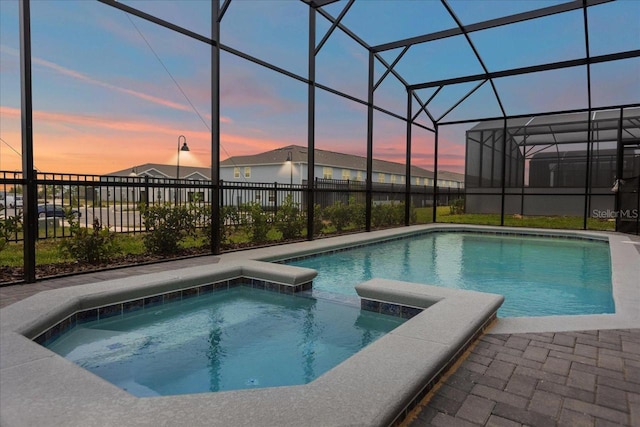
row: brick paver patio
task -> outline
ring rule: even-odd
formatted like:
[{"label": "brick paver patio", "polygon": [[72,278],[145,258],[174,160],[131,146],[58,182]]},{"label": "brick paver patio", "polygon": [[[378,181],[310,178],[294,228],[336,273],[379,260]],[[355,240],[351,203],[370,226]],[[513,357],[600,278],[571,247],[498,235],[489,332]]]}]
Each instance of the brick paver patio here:
[{"label": "brick paver patio", "polygon": [[484,335],[467,354],[466,358],[458,367],[445,375],[445,379],[423,401],[405,421],[405,425],[412,427],[433,426],[539,426],[543,427],[554,426],[640,426],[640,329],[627,330],[609,330],[551,333],[496,335]]},{"label": "brick paver patio", "polygon": [[[619,426],[640,426],[640,329],[627,330],[606,330],[554,333],[496,335],[488,334],[481,337],[467,353],[463,361],[454,367],[403,423],[407,427],[440,426],[448,427],[481,426],[592,426],[596,427]],[[206,256],[162,263],[84,274],[68,277],[41,281],[35,284],[0,287],[0,308],[41,291],[123,277],[218,262],[218,257]]]}]

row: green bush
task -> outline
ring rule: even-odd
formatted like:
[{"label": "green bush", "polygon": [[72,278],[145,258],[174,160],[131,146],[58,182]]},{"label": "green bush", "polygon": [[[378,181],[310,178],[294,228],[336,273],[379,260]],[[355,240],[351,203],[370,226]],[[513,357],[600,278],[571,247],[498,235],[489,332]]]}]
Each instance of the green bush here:
[{"label": "green bush", "polygon": [[299,204],[293,202],[292,195],[288,194],[276,214],[276,227],[282,234],[282,238],[286,240],[295,239],[301,237],[305,224],[305,217],[302,213],[299,207]]},{"label": "green bush", "polygon": [[[223,244],[228,243],[230,236],[237,231],[241,224],[240,215],[237,207],[233,206],[223,206],[220,211],[220,219],[219,229],[220,243]],[[200,212],[200,216],[206,225],[203,229],[203,234],[206,236],[209,243],[211,242],[212,218],[211,205],[205,205],[199,208]]]},{"label": "green bush", "polygon": [[386,222],[386,217],[385,219],[386,211],[383,205],[376,204],[372,206],[371,213],[371,226],[374,228],[378,228],[384,226]]},{"label": "green bush", "polygon": [[142,206],[141,213],[144,225],[147,232],[144,238],[144,242],[146,250],[153,254],[163,255],[174,254],[178,252],[180,248],[180,243],[189,236],[195,235],[196,211],[186,206],[178,206],[172,207],[169,203],[164,205]]},{"label": "green bush", "polygon": [[313,230],[313,234],[314,236],[318,236],[322,234],[324,226],[323,219],[323,212],[321,207],[319,204],[315,204],[314,207]]},{"label": "green bush", "polygon": [[349,202],[350,220],[356,228],[361,229],[365,228],[366,224],[366,205],[361,203],[357,203],[355,197],[350,197]]},{"label": "green bush", "polygon": [[451,215],[456,215],[465,213],[464,212],[464,199],[460,198],[459,199],[455,199],[450,202],[449,210]]},{"label": "green bush", "polygon": [[261,205],[257,202],[247,203],[245,211],[249,213],[243,217],[242,222],[248,233],[252,242],[255,243],[263,243],[268,240],[267,235],[271,227],[269,220],[269,214],[262,209]]},{"label": "green bush", "polygon": [[416,224],[418,221],[418,214],[417,210],[413,204],[411,204],[410,207],[410,224]]},{"label": "green bush", "polygon": [[71,232],[71,236],[65,239],[61,240],[59,248],[65,256],[68,256],[78,261],[85,262],[92,264],[97,264],[111,260],[120,250],[115,234],[110,232],[108,228],[102,228],[98,219],[94,220],[92,229],[82,228],[73,214],[68,211],[66,217]]},{"label": "green bush", "polygon": [[[379,204],[372,206],[372,227],[377,228],[404,224],[405,204],[401,202],[390,202],[392,203]],[[416,222],[416,210],[411,206],[410,221]]]},{"label": "green bush", "polygon": [[240,214],[238,208],[234,206],[226,206],[221,208],[220,223],[220,233],[221,243],[227,242],[231,234],[236,232],[239,228],[241,224]]},{"label": "green bush", "polygon": [[336,201],[333,205],[329,206],[324,209],[323,214],[324,218],[331,222],[334,227],[335,227],[337,232],[341,232],[349,225],[350,221],[350,212],[349,205],[345,205],[340,201]]},{"label": "green bush", "polygon": [[[3,214],[0,220],[0,252],[6,247],[8,243],[16,234],[22,230],[22,226],[21,217],[18,215],[6,217]],[[0,214],[5,210],[4,206],[0,206]]]}]

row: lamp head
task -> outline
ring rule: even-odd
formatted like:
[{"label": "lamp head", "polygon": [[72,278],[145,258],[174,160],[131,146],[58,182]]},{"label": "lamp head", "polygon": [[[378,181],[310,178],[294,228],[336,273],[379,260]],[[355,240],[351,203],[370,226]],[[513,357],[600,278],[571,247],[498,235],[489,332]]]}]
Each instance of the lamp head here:
[{"label": "lamp head", "polygon": [[186,142],[184,142],[180,150],[181,151],[188,151],[186,152],[190,151],[189,147],[188,147]]}]

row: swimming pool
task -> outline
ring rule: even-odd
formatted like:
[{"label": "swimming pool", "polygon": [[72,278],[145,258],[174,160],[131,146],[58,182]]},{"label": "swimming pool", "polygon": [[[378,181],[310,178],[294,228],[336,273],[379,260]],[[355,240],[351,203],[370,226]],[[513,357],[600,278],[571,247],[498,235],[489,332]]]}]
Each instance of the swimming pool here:
[{"label": "swimming pool", "polygon": [[318,273],[313,285],[314,291],[355,296],[354,288],[356,284],[376,277],[501,294],[505,296],[505,302],[497,313],[502,317],[538,316],[615,313],[612,294],[610,254],[608,243],[590,240],[465,232],[436,232],[290,261],[286,264],[316,269]]},{"label": "swimming pool", "polygon": [[159,396],[304,384],[313,380],[401,324],[405,319],[361,310],[357,307],[308,297],[287,295],[241,286],[106,319],[79,324],[46,347],[138,397]]}]

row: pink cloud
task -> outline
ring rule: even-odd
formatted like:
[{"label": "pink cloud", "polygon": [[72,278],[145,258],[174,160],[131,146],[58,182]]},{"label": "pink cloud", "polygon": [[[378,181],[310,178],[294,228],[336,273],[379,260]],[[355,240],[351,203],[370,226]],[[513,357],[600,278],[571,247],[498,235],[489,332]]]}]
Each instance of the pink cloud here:
[{"label": "pink cloud", "polygon": [[302,107],[296,102],[279,96],[271,84],[261,84],[262,79],[255,75],[250,71],[243,68],[235,67],[221,74],[221,92],[220,94],[222,107],[228,106],[233,108],[260,107],[264,108],[266,112],[274,112],[279,113],[295,111]]}]

